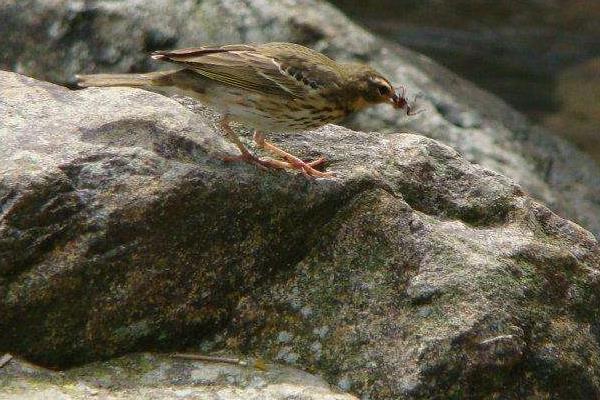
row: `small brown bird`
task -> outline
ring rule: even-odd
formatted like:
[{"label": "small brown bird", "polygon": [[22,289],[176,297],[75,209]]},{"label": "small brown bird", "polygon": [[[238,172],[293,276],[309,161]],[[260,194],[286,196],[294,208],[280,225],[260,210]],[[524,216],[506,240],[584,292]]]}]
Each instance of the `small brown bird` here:
[{"label": "small brown bird", "polygon": [[[390,82],[379,73],[367,65],[352,63],[338,63],[320,53],[300,45],[289,43],[268,43],[259,45],[232,45],[192,48],[169,51],[158,51],[151,54],[153,59],[171,62],[178,65],[179,69],[139,74],[102,74],[77,76],[80,87],[103,86],[131,86],[135,87],[166,86],[176,87],[223,114],[221,125],[228,137],[241,151],[241,156],[227,158],[241,160],[266,168],[291,168],[300,170],[306,175],[320,177],[331,176],[331,173],[318,171],[315,167],[324,162],[323,158],[310,162],[305,162],[266,141],[262,131],[297,131],[311,129],[340,120],[354,112],[376,104],[386,103],[400,109],[405,109],[411,116],[411,107],[402,93],[396,93]],[[228,124],[230,119],[255,128],[254,139],[257,145],[285,161],[267,158],[258,158],[246,148]]]}]

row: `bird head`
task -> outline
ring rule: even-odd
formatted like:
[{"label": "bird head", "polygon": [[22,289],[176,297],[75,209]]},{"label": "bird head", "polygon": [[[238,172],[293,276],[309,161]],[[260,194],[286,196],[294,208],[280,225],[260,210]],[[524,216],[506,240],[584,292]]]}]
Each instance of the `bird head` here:
[{"label": "bird head", "polygon": [[391,83],[381,74],[369,66],[363,64],[345,63],[346,74],[349,83],[349,87],[353,88],[353,98],[351,101],[351,106],[354,111],[379,104],[389,104],[398,109],[406,109],[407,115],[414,115],[413,105],[409,104],[405,96],[404,88],[399,92],[395,91]]}]

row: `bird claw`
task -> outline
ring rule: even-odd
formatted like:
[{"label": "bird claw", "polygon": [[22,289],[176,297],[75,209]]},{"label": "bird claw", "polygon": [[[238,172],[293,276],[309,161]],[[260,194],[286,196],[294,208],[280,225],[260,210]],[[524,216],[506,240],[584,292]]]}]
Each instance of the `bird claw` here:
[{"label": "bird claw", "polygon": [[242,161],[254,165],[260,169],[265,170],[275,169],[279,170],[284,169],[294,169],[298,170],[307,177],[331,177],[335,175],[330,172],[323,172],[314,168],[323,164],[326,160],[323,156],[311,162],[306,162],[299,160],[290,160],[282,161],[269,158],[259,158],[249,153],[244,153],[237,156],[228,156],[222,157],[222,160],[226,162],[233,162]]},{"label": "bird claw", "polygon": [[306,177],[329,177],[334,176],[333,173],[320,171],[314,168],[321,165],[326,161],[324,157],[320,157],[312,162],[305,162],[297,157],[277,147],[273,144],[267,141],[262,133],[255,131],[253,137],[255,142],[260,148],[264,149],[285,160],[286,168],[295,169],[300,170]]},{"label": "bird claw", "polygon": [[305,176],[310,177],[332,177],[335,175],[331,172],[323,172],[313,168],[322,164],[326,161],[324,157],[321,157],[311,162],[305,162],[300,160],[294,159],[286,159],[292,168],[300,170]]},{"label": "bird claw", "polygon": [[292,167],[288,163],[268,158],[263,159],[256,157],[249,153],[244,153],[238,156],[226,156],[221,159],[226,162],[231,162],[242,161],[247,163],[252,164],[259,168],[263,170],[276,169],[284,169]]},{"label": "bird claw", "polygon": [[321,165],[325,163],[326,162],[326,158],[322,156],[318,158],[317,159],[310,162],[307,162],[306,164],[313,168]]}]

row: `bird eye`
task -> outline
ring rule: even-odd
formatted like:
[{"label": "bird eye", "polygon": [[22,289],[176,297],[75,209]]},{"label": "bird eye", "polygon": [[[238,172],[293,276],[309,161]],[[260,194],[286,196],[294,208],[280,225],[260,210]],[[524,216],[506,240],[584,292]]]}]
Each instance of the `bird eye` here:
[{"label": "bird eye", "polygon": [[380,85],[382,86],[378,86],[378,90],[380,95],[385,96],[389,95],[391,91],[391,90],[388,86]]}]

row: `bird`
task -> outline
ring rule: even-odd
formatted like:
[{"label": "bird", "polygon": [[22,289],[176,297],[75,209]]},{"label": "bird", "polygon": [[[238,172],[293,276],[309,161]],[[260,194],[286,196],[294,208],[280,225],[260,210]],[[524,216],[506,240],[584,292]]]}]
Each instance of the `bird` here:
[{"label": "bird", "polygon": [[[150,53],[153,59],[174,64],[175,68],[170,70],[142,73],[76,75],[79,87],[127,86],[132,87],[174,87],[221,114],[220,125],[225,135],[240,151],[240,156],[223,158],[228,161],[238,160],[250,163],[264,169],[295,169],[310,177],[330,177],[335,174],[317,169],[325,160],[322,156],[313,162],[306,162],[266,140],[265,132],[281,131],[292,132],[311,130],[329,123],[338,122],[354,112],[379,104],[388,104],[397,109],[404,109],[409,116],[415,114],[404,94],[404,89],[396,91],[390,81],[372,67],[362,63],[337,62],[317,51],[294,43],[273,42],[262,44],[236,44],[177,49]],[[257,146],[273,154],[277,158],[259,158],[244,145],[230,125],[231,120],[254,129],[253,139]]]}]

